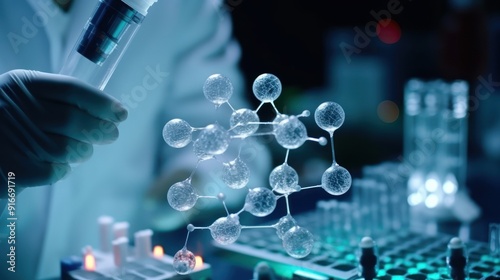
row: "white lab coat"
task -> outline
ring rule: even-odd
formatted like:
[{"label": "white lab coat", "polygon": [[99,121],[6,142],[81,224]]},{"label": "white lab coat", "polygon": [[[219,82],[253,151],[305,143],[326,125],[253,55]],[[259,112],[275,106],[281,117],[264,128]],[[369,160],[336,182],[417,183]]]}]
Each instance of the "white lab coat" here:
[{"label": "white lab coat", "polygon": [[[221,107],[216,113],[213,105],[204,99],[201,89],[204,81],[211,73],[222,73],[235,84],[235,93],[230,101],[234,108],[242,108],[242,78],[237,68],[240,51],[238,45],[231,39],[231,28],[227,12],[211,1],[160,0],[154,4],[106,88],[105,92],[122,101],[129,111],[129,118],[119,126],[121,136],[114,144],[95,147],[94,155],[90,160],[75,167],[70,176],[54,185],[27,189],[18,195],[16,206],[17,221],[16,228],[16,273],[9,273],[4,257],[8,253],[5,240],[6,212],[0,220],[2,239],[0,245],[0,279],[40,279],[57,276],[60,258],[79,253],[84,245],[98,246],[96,218],[104,214],[112,216],[118,221],[130,221],[131,231],[149,226],[151,212],[144,208],[143,197],[145,192],[161,172],[183,167],[193,169],[197,162],[189,146],[182,151],[171,148],[162,143],[161,132],[164,123],[173,118],[184,118],[194,127],[206,126],[220,114],[228,121],[230,112]],[[57,72],[69,52],[98,0],[75,0],[69,14],[63,14],[50,0],[0,1],[0,72],[18,68]],[[256,148],[252,159],[261,161],[253,172],[262,174],[268,167],[269,158],[265,151]],[[144,92],[138,89],[149,74],[148,83],[157,85],[152,89]],[[169,208],[165,198],[164,207]]]}]

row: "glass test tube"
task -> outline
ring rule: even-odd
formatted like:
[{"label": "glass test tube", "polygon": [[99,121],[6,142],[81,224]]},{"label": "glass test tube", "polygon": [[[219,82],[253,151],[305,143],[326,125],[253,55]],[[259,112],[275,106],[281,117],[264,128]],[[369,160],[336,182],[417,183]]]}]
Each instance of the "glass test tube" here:
[{"label": "glass test tube", "polygon": [[500,257],[500,224],[491,223],[489,226],[489,239],[490,255]]},{"label": "glass test tube", "polygon": [[[419,153],[419,140],[424,133],[424,129],[425,127],[420,117],[424,107],[423,101],[426,88],[426,84],[422,81],[418,79],[410,79],[405,86],[404,95],[404,158],[410,165],[413,170],[412,174],[409,176],[422,176],[420,168],[425,165],[425,157]],[[412,188],[419,188],[416,186]],[[414,182],[417,179],[413,179]]]},{"label": "glass test tube", "polygon": [[[443,117],[446,131],[446,136],[443,142],[443,146],[445,156],[443,159],[443,165],[446,166],[443,189],[444,193],[449,193],[456,192],[458,187],[463,187],[465,184],[465,180],[467,160],[467,133],[468,127],[467,123],[468,103],[468,84],[464,81],[455,81],[450,84],[449,91],[446,102],[446,108],[443,113]],[[446,183],[456,185],[454,186],[447,186]]]},{"label": "glass test tube", "polygon": [[326,237],[328,237],[328,231],[331,217],[330,216],[329,205],[328,201],[322,200],[321,200],[316,203],[316,206],[317,216],[320,221],[318,228],[322,239],[325,240]]},{"label": "glass test tube", "polygon": [[144,19],[150,6],[158,0],[100,0],[95,9],[92,15],[87,22],[74,48],[66,60],[59,74],[72,76],[84,81],[101,90],[104,89],[122,56]]},{"label": "glass test tube", "polygon": [[412,78],[407,84],[405,90],[405,120],[404,137],[405,164],[409,166],[411,170],[408,182],[409,202],[413,206],[423,203],[427,208],[438,208],[442,206],[449,207],[453,204],[455,195],[465,183],[466,156],[467,136],[468,84],[464,81],[454,81],[450,83],[440,80],[425,82]]}]

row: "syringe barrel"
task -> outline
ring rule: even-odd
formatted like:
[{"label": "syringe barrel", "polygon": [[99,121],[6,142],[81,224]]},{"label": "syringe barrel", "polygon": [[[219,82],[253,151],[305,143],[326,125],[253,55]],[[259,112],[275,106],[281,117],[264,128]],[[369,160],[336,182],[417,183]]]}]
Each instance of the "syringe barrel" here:
[{"label": "syringe barrel", "polygon": [[145,17],[146,16],[134,9],[121,0],[100,0],[95,9],[92,15],[88,20],[74,48],[66,60],[60,73],[66,75],[75,77],[99,89],[104,89],[121,58]]}]

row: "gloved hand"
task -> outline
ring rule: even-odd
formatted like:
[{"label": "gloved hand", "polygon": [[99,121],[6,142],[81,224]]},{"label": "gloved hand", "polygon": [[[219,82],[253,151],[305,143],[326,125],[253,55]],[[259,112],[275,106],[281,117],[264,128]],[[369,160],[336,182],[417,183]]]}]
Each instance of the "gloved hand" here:
[{"label": "gloved hand", "polygon": [[16,187],[28,187],[55,183],[71,171],[70,163],[83,162],[92,155],[94,144],[101,144],[113,142],[118,136],[118,129],[116,124],[126,119],[127,111],[117,100],[90,86],[72,77],[27,70],[14,70],[0,75],[0,198],[6,196],[8,172],[14,172]]}]

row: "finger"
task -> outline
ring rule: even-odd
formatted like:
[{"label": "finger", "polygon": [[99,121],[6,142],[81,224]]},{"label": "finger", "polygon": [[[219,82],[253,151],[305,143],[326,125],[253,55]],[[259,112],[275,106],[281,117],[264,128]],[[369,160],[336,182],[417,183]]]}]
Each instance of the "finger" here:
[{"label": "finger", "polygon": [[0,118],[7,121],[0,126],[0,135],[4,135],[0,139],[0,145],[2,148],[0,151],[0,158],[9,159],[20,156],[32,161],[44,161],[60,163],[64,163],[81,162],[86,160],[93,154],[93,145],[87,142],[99,142],[96,137],[90,138],[93,134],[88,134],[89,141],[80,141],[67,136],[49,132],[42,129],[45,127],[36,122],[41,122],[47,126],[47,121],[42,120],[40,116],[35,117],[36,121],[31,121],[22,125],[18,123],[18,119],[11,116],[0,110]]},{"label": "finger", "polygon": [[70,106],[66,104],[43,101],[39,101],[43,109],[36,113],[34,122],[37,123],[42,131],[57,134],[75,139],[82,142],[93,144],[104,144],[112,142],[118,138],[119,134],[118,128],[114,123],[107,120],[99,119],[73,106]]},{"label": "finger", "polygon": [[56,74],[47,73],[35,71],[18,70],[10,72],[13,79],[20,79],[20,84],[25,84],[26,88],[30,93],[38,98],[60,102],[73,105],[87,112],[95,117],[115,122],[120,122],[126,119],[128,112],[116,99],[89,85],[73,77]]},{"label": "finger", "polygon": [[45,161],[49,162],[65,164],[70,163],[79,163],[88,160],[92,156],[93,152],[93,145],[70,138],[62,136],[55,134],[48,134],[47,141],[43,141],[46,143],[41,144],[42,150],[37,152],[37,158],[41,161]]},{"label": "finger", "polygon": [[46,185],[53,184],[61,180],[67,176],[71,172],[71,168],[69,164],[52,163],[44,162],[36,162],[34,172],[32,175],[32,180],[37,180],[34,184],[42,185]]}]

